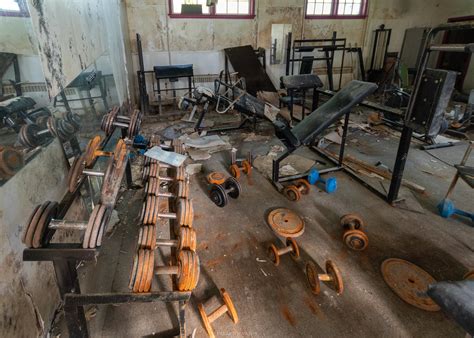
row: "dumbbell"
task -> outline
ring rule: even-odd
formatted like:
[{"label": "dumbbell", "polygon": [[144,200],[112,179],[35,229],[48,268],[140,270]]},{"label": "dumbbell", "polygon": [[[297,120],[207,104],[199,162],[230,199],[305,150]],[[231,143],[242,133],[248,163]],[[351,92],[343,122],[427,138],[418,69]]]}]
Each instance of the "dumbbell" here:
[{"label": "dumbbell", "polygon": [[444,218],[448,218],[455,214],[458,215],[466,217],[471,219],[472,222],[474,222],[474,213],[471,213],[455,208],[454,202],[448,199],[444,199],[438,204],[438,208],[440,215]]},{"label": "dumbbell", "polygon": [[192,227],[193,223],[193,218],[194,214],[192,201],[185,199],[180,199],[176,206],[176,212],[159,212],[159,197],[152,195],[148,195],[144,201],[140,218],[143,225],[153,225],[157,223],[158,219],[162,218],[165,219],[175,219],[179,226],[183,226]]},{"label": "dumbbell", "polygon": [[79,231],[85,231],[83,241],[83,248],[95,248],[101,246],[102,239],[104,231],[110,219],[113,210],[101,204],[97,204],[91,213],[88,221],[72,221],[57,219],[59,204],[55,202],[48,201],[35,207],[28,220],[22,236],[22,242],[29,248],[40,248],[46,246],[50,241],[56,230],[61,230],[68,231],[72,230]]},{"label": "dumbbell", "polygon": [[140,227],[138,243],[140,249],[149,249],[153,250],[160,246],[173,247],[180,251],[185,249],[193,251],[196,251],[197,242],[196,233],[194,229],[186,227],[179,227],[179,231],[176,239],[156,239],[156,225],[146,225],[141,227]]},{"label": "dumbbell", "polygon": [[328,260],[326,263],[326,274],[319,274],[317,270],[316,265],[310,260],[306,265],[306,273],[308,282],[311,290],[314,294],[318,295],[320,292],[320,281],[330,284],[337,294],[342,294],[343,290],[343,283],[341,273],[337,267],[332,261]]},{"label": "dumbbell", "polygon": [[117,143],[113,153],[110,157],[105,172],[88,169],[86,164],[92,164],[91,157],[86,153],[76,158],[71,167],[68,174],[68,187],[70,192],[74,192],[84,176],[89,176],[102,177],[104,178],[102,186],[102,190],[106,189],[109,181],[114,179],[116,172],[122,168],[126,161],[127,148],[125,143],[121,138]]},{"label": "dumbbell", "polygon": [[211,186],[210,195],[211,200],[219,207],[224,207],[228,202],[228,196],[234,199],[237,199],[241,193],[241,187],[238,181],[234,177],[230,177],[225,180],[223,184],[214,184]]},{"label": "dumbbell", "polygon": [[146,194],[153,195],[158,197],[173,198],[185,198],[185,199],[189,198],[189,178],[187,178],[183,181],[174,182],[175,189],[175,193],[169,192],[160,192],[160,177],[150,177],[146,183],[144,189]]},{"label": "dumbbell", "polygon": [[307,195],[309,192],[311,187],[307,180],[303,179],[299,179],[295,181],[295,184],[290,185],[284,188],[283,193],[290,201],[298,201],[300,200],[302,195]]},{"label": "dumbbell", "polygon": [[15,175],[15,173],[19,171],[24,165],[23,154],[19,151],[11,147],[4,147],[0,145],[0,179],[7,179]]},{"label": "dumbbell", "polygon": [[76,130],[72,124],[67,121],[63,119],[56,119],[50,115],[46,121],[46,128],[42,128],[35,124],[28,124],[22,125],[18,134],[18,140],[20,144],[26,147],[30,148],[34,148],[38,146],[43,144],[50,137],[57,137],[60,141],[64,142],[72,138]]},{"label": "dumbbell", "polygon": [[[186,172],[184,166],[176,167],[166,164],[158,162],[159,163],[151,163],[143,168],[142,177],[143,182],[147,181],[151,177],[155,177],[160,179],[160,181],[172,182],[175,181],[184,181],[186,177]],[[174,177],[168,176],[160,176],[160,171],[162,168],[173,169],[174,173]]]},{"label": "dumbbell", "polygon": [[355,214],[346,214],[340,218],[340,225],[344,228],[343,241],[348,247],[354,250],[360,251],[366,249],[368,245],[369,241],[368,237],[362,230],[364,227],[364,222],[361,217]]},{"label": "dumbbell", "polygon": [[286,247],[279,249],[272,243],[269,247],[268,250],[271,259],[275,266],[278,266],[280,263],[280,256],[290,253],[291,253],[291,257],[294,259],[298,259],[300,255],[299,250],[299,248],[296,241],[292,238],[287,238],[286,241]]},{"label": "dumbbell", "polygon": [[80,129],[81,123],[81,118],[78,114],[70,112],[67,112],[65,116],[65,120],[69,122],[76,130],[76,131]]},{"label": "dumbbell", "polygon": [[252,170],[252,167],[251,152],[248,153],[248,158],[243,160],[237,160],[236,157],[236,153],[235,151],[231,151],[231,162],[230,171],[232,175],[234,178],[239,179],[241,175],[241,170],[245,175],[250,175]]},{"label": "dumbbell", "polygon": [[[100,149],[101,142],[102,140],[101,136],[97,135],[90,139],[84,151],[84,159],[86,167],[90,167],[94,161],[98,157],[109,157],[114,155],[114,152],[105,151]],[[118,139],[118,143],[120,143],[120,147],[126,147],[125,143],[122,139]]]},{"label": "dumbbell", "polygon": [[101,128],[107,136],[111,135],[114,131],[115,127],[127,130],[127,136],[130,140],[139,133],[141,125],[142,119],[142,114],[139,110],[135,109],[130,116],[119,115],[120,108],[116,106],[108,113],[104,115],[102,119]]},{"label": "dumbbell", "polygon": [[211,172],[211,173],[206,176],[208,183],[212,184],[216,184],[220,185],[224,183],[226,178],[224,174],[219,172]]},{"label": "dumbbell", "polygon": [[337,189],[337,179],[334,177],[332,177],[325,179],[322,178],[318,170],[314,168],[312,168],[309,173],[307,179],[310,184],[314,185],[319,182],[321,182],[324,186],[324,191],[328,193],[332,193],[336,191]]},{"label": "dumbbell", "polygon": [[139,249],[137,254],[135,256],[130,277],[129,288],[135,293],[149,292],[150,290],[154,275],[171,275],[175,276],[175,284],[179,291],[192,291],[196,286],[198,282],[200,273],[200,268],[199,257],[195,252],[188,250],[180,250],[177,256],[177,264],[170,266],[154,266],[154,250]]},{"label": "dumbbell", "polygon": [[223,304],[209,314],[209,316],[205,311],[204,306],[201,302],[198,305],[199,312],[203,321],[204,326],[208,334],[211,338],[215,337],[214,331],[211,325],[212,323],[223,315],[227,312],[230,317],[235,324],[239,322],[238,314],[229,294],[228,294],[224,288],[221,288],[220,291],[224,304]]}]

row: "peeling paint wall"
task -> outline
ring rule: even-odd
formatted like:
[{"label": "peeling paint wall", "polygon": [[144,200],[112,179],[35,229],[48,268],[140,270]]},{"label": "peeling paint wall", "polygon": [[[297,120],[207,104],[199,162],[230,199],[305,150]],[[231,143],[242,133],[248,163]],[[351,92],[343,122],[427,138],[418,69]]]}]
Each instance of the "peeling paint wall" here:
[{"label": "peeling paint wall", "polygon": [[[122,11],[126,10],[121,0],[83,0],[61,1],[27,0],[33,24],[33,28],[37,36],[39,53],[42,60],[43,69],[50,96],[54,97],[84,70],[106,52],[110,54],[112,65],[121,103],[129,100],[129,95],[127,61],[123,31],[124,27]],[[126,33],[129,28],[125,28]]]},{"label": "peeling paint wall", "polygon": [[36,205],[48,200],[57,201],[61,199],[66,190],[66,182],[67,168],[61,145],[56,140],[45,148],[18,173],[0,188],[0,264],[1,268],[0,293],[0,337],[36,337],[44,334],[42,324],[47,330],[55,309],[59,302],[59,295],[56,285],[54,272],[51,263],[22,262],[22,252],[25,247],[21,240],[21,236],[30,213]]},{"label": "peeling paint wall", "polygon": [[[351,45],[362,46],[367,64],[370,51],[372,31],[384,22],[388,28],[393,28],[390,51],[400,51],[405,29],[418,26],[439,24],[446,22],[449,17],[465,15],[474,15],[474,0],[455,0],[451,1],[433,0],[369,0],[369,16],[364,19],[337,19],[325,20],[304,18],[304,0],[256,0],[256,18],[249,20],[197,19],[176,19],[168,17],[168,0],[126,0],[130,40],[135,74],[138,68],[135,33],[140,33],[142,37],[145,65],[145,69],[152,69],[153,65],[191,63],[195,64],[195,74],[205,74],[218,73],[223,67],[223,48],[247,44],[266,48],[268,58],[271,45],[271,24],[292,24],[293,38],[330,38],[333,31],[337,31],[339,37],[345,37]],[[274,67],[267,69],[274,82],[284,73],[284,67]],[[343,76],[343,83],[356,76],[350,73]],[[352,67],[351,58],[346,58],[344,67]],[[356,66],[352,71],[357,72]]]}]

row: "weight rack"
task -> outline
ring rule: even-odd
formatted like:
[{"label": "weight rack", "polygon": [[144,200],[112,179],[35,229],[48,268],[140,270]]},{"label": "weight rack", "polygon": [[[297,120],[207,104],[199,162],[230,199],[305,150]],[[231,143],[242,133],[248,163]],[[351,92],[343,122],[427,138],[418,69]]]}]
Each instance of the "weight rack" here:
[{"label": "weight rack", "polygon": [[[45,247],[34,249],[23,249],[23,261],[52,262],[61,299],[64,303],[64,313],[70,337],[90,337],[84,310],[84,306],[89,305],[126,304],[130,303],[167,302],[179,302],[180,336],[185,337],[185,306],[190,297],[192,292],[154,292],[135,294],[130,292],[114,293],[81,293],[77,270],[77,263],[81,261],[93,261],[100,255],[100,248],[84,249],[81,243],[49,243]],[[63,218],[80,191],[82,185],[86,180],[84,177],[73,192],[67,192],[59,204],[58,218]],[[132,177],[130,163],[128,160],[122,172],[114,185],[120,185],[124,175],[129,189],[132,185]],[[101,148],[105,148],[110,141],[112,134],[102,141]],[[107,200],[116,200],[118,193],[118,189],[111,189],[115,196]],[[122,130],[122,137],[126,136]]]}]

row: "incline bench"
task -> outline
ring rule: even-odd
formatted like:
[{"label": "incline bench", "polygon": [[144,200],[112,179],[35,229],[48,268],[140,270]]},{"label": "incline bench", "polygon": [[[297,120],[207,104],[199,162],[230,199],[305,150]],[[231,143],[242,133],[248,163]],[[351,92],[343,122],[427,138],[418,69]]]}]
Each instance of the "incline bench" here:
[{"label": "incline bench", "polygon": [[287,150],[277,158],[273,160],[272,177],[272,181],[279,191],[283,189],[281,182],[288,181],[307,176],[307,173],[289,176],[281,177],[279,173],[281,161],[301,146],[309,146],[313,145],[316,139],[329,127],[335,123],[345,114],[345,119],[339,157],[339,166],[335,168],[331,168],[319,171],[322,173],[338,170],[342,168],[344,149],[344,145],[347,133],[349,119],[349,115],[353,107],[362,102],[366,97],[374,92],[377,88],[377,84],[353,80],[338,92],[324,104],[315,110],[306,118],[291,129],[288,124],[282,121],[274,121],[276,135],[286,146]]}]

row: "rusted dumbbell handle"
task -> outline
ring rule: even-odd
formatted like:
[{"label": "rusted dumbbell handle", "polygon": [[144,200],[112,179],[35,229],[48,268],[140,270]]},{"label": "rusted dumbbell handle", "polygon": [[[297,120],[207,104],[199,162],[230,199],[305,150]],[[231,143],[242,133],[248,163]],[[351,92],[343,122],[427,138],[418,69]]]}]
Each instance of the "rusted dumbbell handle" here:
[{"label": "rusted dumbbell handle", "polygon": [[227,305],[224,304],[222,305],[211,313],[208,317],[209,322],[213,322],[216,320],[228,311]]},{"label": "rusted dumbbell handle", "polygon": [[127,128],[129,127],[129,123],[118,122],[114,122],[113,125],[120,128]]},{"label": "rusted dumbbell handle", "polygon": [[176,275],[179,273],[179,269],[178,266],[157,266],[159,267],[155,267],[154,272],[157,275]]},{"label": "rusted dumbbell handle", "polygon": [[115,154],[112,152],[100,150],[96,150],[94,153],[95,156],[103,156],[105,157],[112,156]]},{"label": "rusted dumbbell handle", "polygon": [[277,250],[278,255],[280,256],[288,253],[293,251],[293,248],[290,246],[288,246]]},{"label": "rusted dumbbell handle", "polygon": [[330,275],[326,274],[318,274],[318,278],[320,281],[327,282],[333,281],[333,279]]},{"label": "rusted dumbbell handle", "polygon": [[158,239],[156,242],[156,245],[159,246],[176,247],[178,246],[178,240],[159,239]]},{"label": "rusted dumbbell handle", "polygon": [[158,213],[157,216],[158,218],[175,219],[177,218],[177,215],[174,213]]},{"label": "rusted dumbbell handle", "polygon": [[83,170],[82,173],[88,176],[104,177],[105,175],[105,173],[103,172],[91,170]]},{"label": "rusted dumbbell handle", "polygon": [[56,229],[67,230],[86,230],[88,225],[88,222],[80,221],[72,221],[55,219],[51,219],[48,226],[49,229],[53,229],[58,230]]},{"label": "rusted dumbbell handle", "polygon": [[131,120],[130,117],[123,115],[117,115],[116,118],[117,121],[120,122],[129,122]]}]

